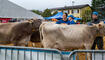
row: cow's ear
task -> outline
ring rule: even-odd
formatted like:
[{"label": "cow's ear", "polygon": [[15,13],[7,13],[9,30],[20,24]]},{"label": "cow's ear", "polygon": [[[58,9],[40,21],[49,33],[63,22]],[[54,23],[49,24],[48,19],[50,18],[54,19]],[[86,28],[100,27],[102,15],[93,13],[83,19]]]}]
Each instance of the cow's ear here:
[{"label": "cow's ear", "polygon": [[99,29],[103,27],[103,25],[102,24],[98,24],[98,27]]},{"label": "cow's ear", "polygon": [[99,24],[97,25],[100,27],[103,25]]},{"label": "cow's ear", "polygon": [[104,24],[104,22],[102,20],[98,25],[99,28],[102,28]]}]

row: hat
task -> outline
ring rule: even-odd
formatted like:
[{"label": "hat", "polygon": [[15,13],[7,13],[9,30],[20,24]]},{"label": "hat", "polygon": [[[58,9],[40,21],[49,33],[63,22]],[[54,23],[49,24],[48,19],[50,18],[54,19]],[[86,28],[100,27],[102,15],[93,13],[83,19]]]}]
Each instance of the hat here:
[{"label": "hat", "polygon": [[70,17],[74,19],[74,16],[73,15],[69,15],[68,18]]},{"label": "hat", "polygon": [[93,12],[93,15],[98,15],[98,12]]},{"label": "hat", "polygon": [[80,18],[76,18],[73,20],[83,20]]}]

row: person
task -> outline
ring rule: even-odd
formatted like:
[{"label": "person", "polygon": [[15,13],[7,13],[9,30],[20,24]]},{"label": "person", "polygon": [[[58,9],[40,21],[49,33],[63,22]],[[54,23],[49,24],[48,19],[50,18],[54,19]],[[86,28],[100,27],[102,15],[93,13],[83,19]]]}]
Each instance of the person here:
[{"label": "person", "polygon": [[105,20],[104,23],[105,25]]},{"label": "person", "polygon": [[76,22],[74,20],[74,16],[72,15],[70,15],[68,16],[69,24],[76,24]]},{"label": "person", "polygon": [[53,22],[57,22],[58,20],[54,18],[55,19],[52,19]]},{"label": "person", "polygon": [[[95,50],[96,44],[99,50],[103,50],[103,37],[101,36],[99,36],[97,37],[96,38],[94,41],[92,48],[92,50]],[[98,18],[98,12],[93,12],[92,17],[93,20],[92,21],[87,24],[90,25],[101,23],[100,22],[100,20]]]},{"label": "person", "polygon": [[82,24],[81,21],[81,20],[82,19],[78,18],[73,19],[76,21],[76,24]]},{"label": "person", "polygon": [[56,23],[57,24],[68,24],[69,22],[67,19],[68,14],[66,13],[63,14],[63,19],[62,20],[58,20]]},{"label": "person", "polygon": [[83,24],[79,21],[81,20],[77,20],[76,24]]}]

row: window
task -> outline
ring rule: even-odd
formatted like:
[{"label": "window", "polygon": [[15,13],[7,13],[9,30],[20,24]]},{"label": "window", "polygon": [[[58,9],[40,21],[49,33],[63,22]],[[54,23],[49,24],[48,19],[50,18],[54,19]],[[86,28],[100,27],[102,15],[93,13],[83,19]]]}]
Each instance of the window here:
[{"label": "window", "polygon": [[76,10],[72,10],[72,14],[77,13],[79,13],[79,9],[74,9]]},{"label": "window", "polygon": [[78,10],[74,9],[76,10],[73,10],[73,13],[78,13]]},{"label": "window", "polygon": [[71,10],[72,12],[73,15],[73,10]]},{"label": "window", "polygon": [[79,14],[79,10],[78,8],[78,12]]},{"label": "window", "polygon": [[68,9],[68,15],[70,13]]},{"label": "window", "polygon": [[68,10],[64,10],[64,13],[69,13]]}]

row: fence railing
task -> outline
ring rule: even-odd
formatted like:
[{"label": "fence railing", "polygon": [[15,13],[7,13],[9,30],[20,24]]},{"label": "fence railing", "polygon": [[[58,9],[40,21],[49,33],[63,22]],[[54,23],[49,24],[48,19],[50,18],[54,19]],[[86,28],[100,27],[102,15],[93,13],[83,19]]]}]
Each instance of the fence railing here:
[{"label": "fence railing", "polygon": [[[78,60],[88,60],[87,52],[88,53],[92,54],[91,55],[91,59],[94,60],[105,60],[105,50],[74,50],[76,51],[72,51],[69,56],[69,60],[75,60],[73,59]],[[75,57],[72,56],[76,55],[75,56]]]},{"label": "fence railing", "polygon": [[22,47],[18,47],[4,46],[0,46],[0,60],[63,60],[63,57],[60,51],[55,49],[46,49],[36,48]]},{"label": "fence railing", "polygon": [[39,48],[25,47],[18,47],[4,46],[0,46],[0,60],[88,60],[88,58],[87,53],[91,53],[92,60],[105,60],[105,50],[77,50],[69,52],[65,52],[65,51],[62,52],[58,50],[54,49],[47,49]]}]

